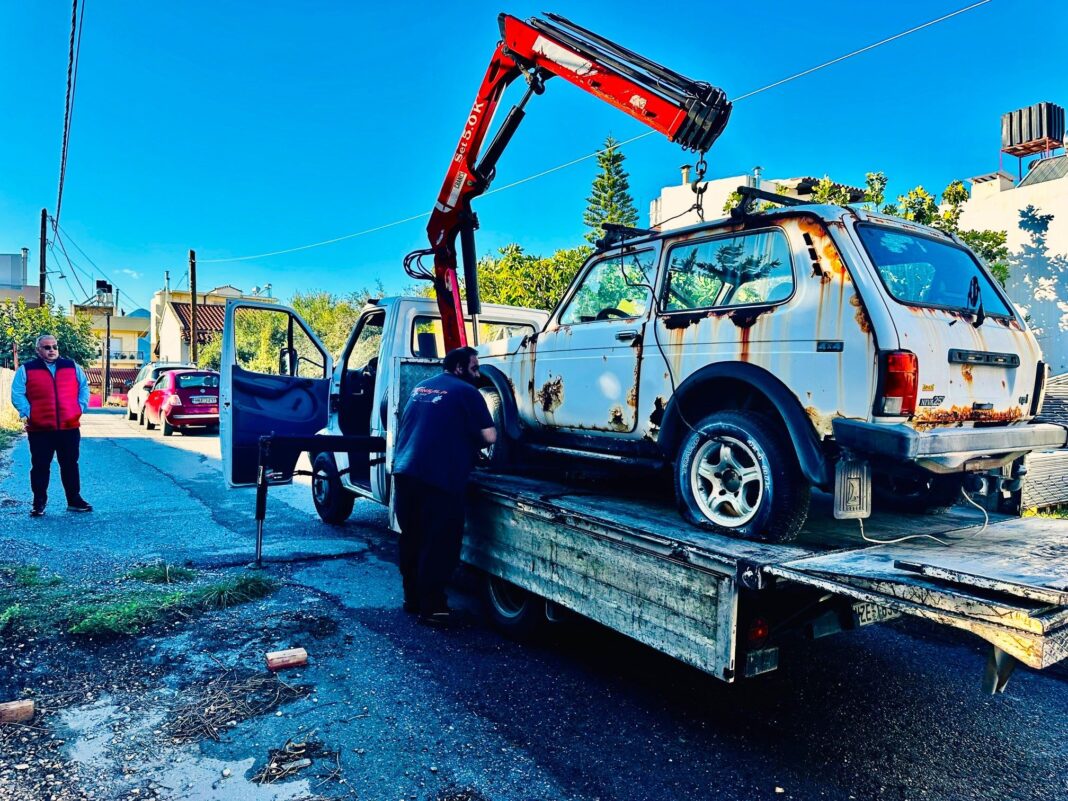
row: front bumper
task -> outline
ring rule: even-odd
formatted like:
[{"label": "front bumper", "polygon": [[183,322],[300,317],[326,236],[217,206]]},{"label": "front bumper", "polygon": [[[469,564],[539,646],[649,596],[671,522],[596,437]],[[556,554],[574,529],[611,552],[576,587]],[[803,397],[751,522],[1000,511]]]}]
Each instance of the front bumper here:
[{"label": "front bumper", "polygon": [[1063,447],[1068,437],[1068,430],[1061,426],[1052,424],[1028,424],[971,428],[945,428],[920,431],[902,424],[884,425],[854,420],[836,419],[832,423],[835,440],[841,447],[863,455],[881,457],[887,460],[917,464],[935,472],[953,472],[999,467],[1029,452]]}]

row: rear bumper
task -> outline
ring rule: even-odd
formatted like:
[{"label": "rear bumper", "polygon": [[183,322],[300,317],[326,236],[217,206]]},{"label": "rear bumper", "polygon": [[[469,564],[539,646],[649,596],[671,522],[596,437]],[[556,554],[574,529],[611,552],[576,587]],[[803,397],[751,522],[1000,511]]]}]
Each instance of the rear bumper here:
[{"label": "rear bumper", "polygon": [[1065,444],[1068,432],[1064,427],[1051,424],[1029,424],[975,428],[954,428],[919,431],[905,425],[882,425],[855,420],[835,419],[832,424],[835,439],[840,446],[858,453],[899,462],[912,462],[937,472],[951,472],[966,469],[982,469],[999,466],[1031,451],[1060,448]]},{"label": "rear bumper", "polygon": [[174,427],[197,426],[206,426],[217,425],[219,422],[219,417],[217,413],[207,414],[172,414],[166,415],[167,422]]}]

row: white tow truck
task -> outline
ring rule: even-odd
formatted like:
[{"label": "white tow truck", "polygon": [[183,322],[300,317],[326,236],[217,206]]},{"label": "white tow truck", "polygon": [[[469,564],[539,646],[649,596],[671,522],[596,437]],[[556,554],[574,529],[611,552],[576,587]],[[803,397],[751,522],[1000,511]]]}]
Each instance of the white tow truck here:
[{"label": "white tow truck", "polygon": [[[780,647],[795,635],[818,638],[906,614],[974,634],[992,645],[984,680],[988,692],[1002,690],[1016,663],[1042,670],[1068,657],[1068,521],[987,515],[979,509],[958,506],[937,517],[877,512],[864,521],[833,519],[831,495],[815,494],[810,518],[794,542],[761,542],[705,530],[687,523],[649,481],[572,483],[553,469],[520,476],[478,471],[471,485],[463,560],[483,573],[493,620],[506,629],[521,633],[561,617],[564,609],[585,616],[726,681],[771,671],[779,665]],[[393,433],[413,385],[439,371],[444,348],[437,305],[429,298],[394,297],[368,303],[337,362],[294,310],[276,305],[236,299],[227,304],[221,370],[221,437],[226,480],[234,486],[291,480],[300,450],[308,453],[314,466],[312,486],[316,508],[326,523],[343,524],[357,499],[389,505]],[[544,312],[486,305],[468,335],[484,343],[527,335],[547,324]],[[253,365],[239,345],[248,315],[276,315],[281,339],[278,363],[267,370]],[[300,443],[298,448],[275,448],[261,472],[259,438],[270,434]]]}]

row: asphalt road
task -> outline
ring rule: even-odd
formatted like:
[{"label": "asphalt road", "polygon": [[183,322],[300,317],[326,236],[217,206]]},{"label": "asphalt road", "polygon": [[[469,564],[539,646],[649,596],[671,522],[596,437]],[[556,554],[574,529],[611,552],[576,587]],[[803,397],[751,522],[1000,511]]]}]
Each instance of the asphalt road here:
[{"label": "asphalt road", "polygon": [[[293,676],[314,687],[314,696],[288,704],[279,715],[241,723],[221,742],[136,756],[140,777],[162,777],[153,792],[165,798],[259,798],[343,797],[337,784],[322,788],[303,781],[261,788],[242,783],[266,750],[309,731],[343,756],[347,790],[362,799],[579,799],[586,801],[621,799],[1068,799],[1068,681],[1064,670],[1016,671],[1004,696],[983,696],[978,688],[986,652],[982,643],[905,620],[796,646],[775,673],[729,686],[588,622],[575,621],[536,645],[505,640],[486,625],[469,576],[460,575],[453,600],[466,614],[461,626],[446,632],[423,628],[401,611],[394,544],[381,509],[362,501],[345,528],[329,528],[315,518],[306,485],[271,490],[266,541],[270,572],[286,582],[276,597],[172,632],[139,639],[138,648],[173,674],[141,700],[146,707],[212,663],[253,664],[266,648],[303,644],[312,652],[313,664]],[[148,434],[118,414],[103,412],[85,418],[82,460],[85,496],[97,509],[89,516],[71,515],[56,501],[41,520],[29,520],[26,442],[17,444],[0,485],[0,560],[40,563],[61,574],[111,574],[127,564],[160,558],[203,568],[237,568],[251,559],[254,536],[251,492],[224,489],[216,437]],[[124,702],[102,698],[66,717],[68,749],[99,773],[117,775],[105,797],[128,798],[132,780],[115,769],[123,754],[86,746],[88,732]],[[317,624],[302,630],[286,626],[297,618]],[[220,765],[235,774],[220,785]],[[136,718],[128,704],[117,714]]]}]

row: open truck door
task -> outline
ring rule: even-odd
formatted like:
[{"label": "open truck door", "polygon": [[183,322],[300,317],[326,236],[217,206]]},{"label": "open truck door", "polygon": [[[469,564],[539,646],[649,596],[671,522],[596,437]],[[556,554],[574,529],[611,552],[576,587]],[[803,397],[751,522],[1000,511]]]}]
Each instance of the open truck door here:
[{"label": "open truck door", "polygon": [[[220,444],[226,482],[231,487],[253,485],[257,479],[260,437],[269,434],[284,436],[312,436],[327,427],[333,360],[327,349],[294,310],[277,304],[243,300],[229,300],[226,307],[220,366]],[[271,484],[291,481],[299,453],[293,453],[292,458],[272,463]],[[270,351],[264,354],[261,342],[271,342]]]}]

